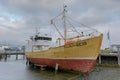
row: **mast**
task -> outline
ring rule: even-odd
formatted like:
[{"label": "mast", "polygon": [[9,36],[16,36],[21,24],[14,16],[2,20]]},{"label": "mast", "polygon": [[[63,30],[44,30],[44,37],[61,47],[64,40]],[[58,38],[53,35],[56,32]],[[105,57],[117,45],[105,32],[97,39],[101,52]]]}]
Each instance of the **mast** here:
[{"label": "mast", "polygon": [[66,7],[68,6],[64,5],[63,16],[63,20],[64,32],[64,43],[66,43],[67,34],[66,21],[66,11],[67,13]]}]

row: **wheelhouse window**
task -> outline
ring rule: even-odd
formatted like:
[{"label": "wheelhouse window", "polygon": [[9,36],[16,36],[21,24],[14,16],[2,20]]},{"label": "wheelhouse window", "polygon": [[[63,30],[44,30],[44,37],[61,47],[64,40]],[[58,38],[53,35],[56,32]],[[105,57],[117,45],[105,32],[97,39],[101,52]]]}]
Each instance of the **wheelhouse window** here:
[{"label": "wheelhouse window", "polygon": [[40,37],[36,36],[35,39],[36,40],[47,40],[51,41],[53,39],[49,37]]}]

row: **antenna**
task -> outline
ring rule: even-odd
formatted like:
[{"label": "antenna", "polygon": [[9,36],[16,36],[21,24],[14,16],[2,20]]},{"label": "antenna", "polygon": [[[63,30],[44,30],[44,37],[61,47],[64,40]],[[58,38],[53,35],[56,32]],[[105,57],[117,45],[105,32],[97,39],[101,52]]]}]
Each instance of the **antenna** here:
[{"label": "antenna", "polygon": [[35,28],[35,30],[36,36],[38,34],[38,30],[36,26]]}]

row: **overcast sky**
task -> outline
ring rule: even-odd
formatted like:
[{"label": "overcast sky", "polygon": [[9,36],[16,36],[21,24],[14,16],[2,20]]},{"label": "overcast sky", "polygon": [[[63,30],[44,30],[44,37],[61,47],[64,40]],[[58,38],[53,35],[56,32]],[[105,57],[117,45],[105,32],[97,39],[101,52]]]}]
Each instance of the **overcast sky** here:
[{"label": "overcast sky", "polygon": [[91,27],[96,29],[104,34],[103,45],[102,43],[102,48],[108,47],[107,33],[109,30],[110,34],[110,38],[111,44],[119,44],[120,42],[120,36],[119,38],[120,30],[120,0],[0,0],[0,44],[7,43],[11,44],[12,45],[24,45],[29,37],[29,36],[34,34],[35,32],[35,27],[39,27],[42,30],[46,30],[52,31],[53,34],[55,32],[52,26],[51,24],[50,26],[50,20],[61,12],[63,8],[64,3],[65,4],[69,7],[67,7],[69,15],[75,19],[76,20]]}]

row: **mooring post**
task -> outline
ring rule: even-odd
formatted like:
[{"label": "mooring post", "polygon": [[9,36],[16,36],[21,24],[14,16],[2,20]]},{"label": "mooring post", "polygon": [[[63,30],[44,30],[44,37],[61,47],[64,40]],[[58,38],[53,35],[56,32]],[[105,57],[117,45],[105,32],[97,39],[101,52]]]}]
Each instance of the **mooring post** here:
[{"label": "mooring post", "polygon": [[57,73],[59,65],[60,64],[56,63],[55,68],[55,75]]},{"label": "mooring post", "polygon": [[118,48],[118,64],[120,67],[120,45]]},{"label": "mooring post", "polygon": [[99,64],[101,64],[101,55],[99,55]]}]

